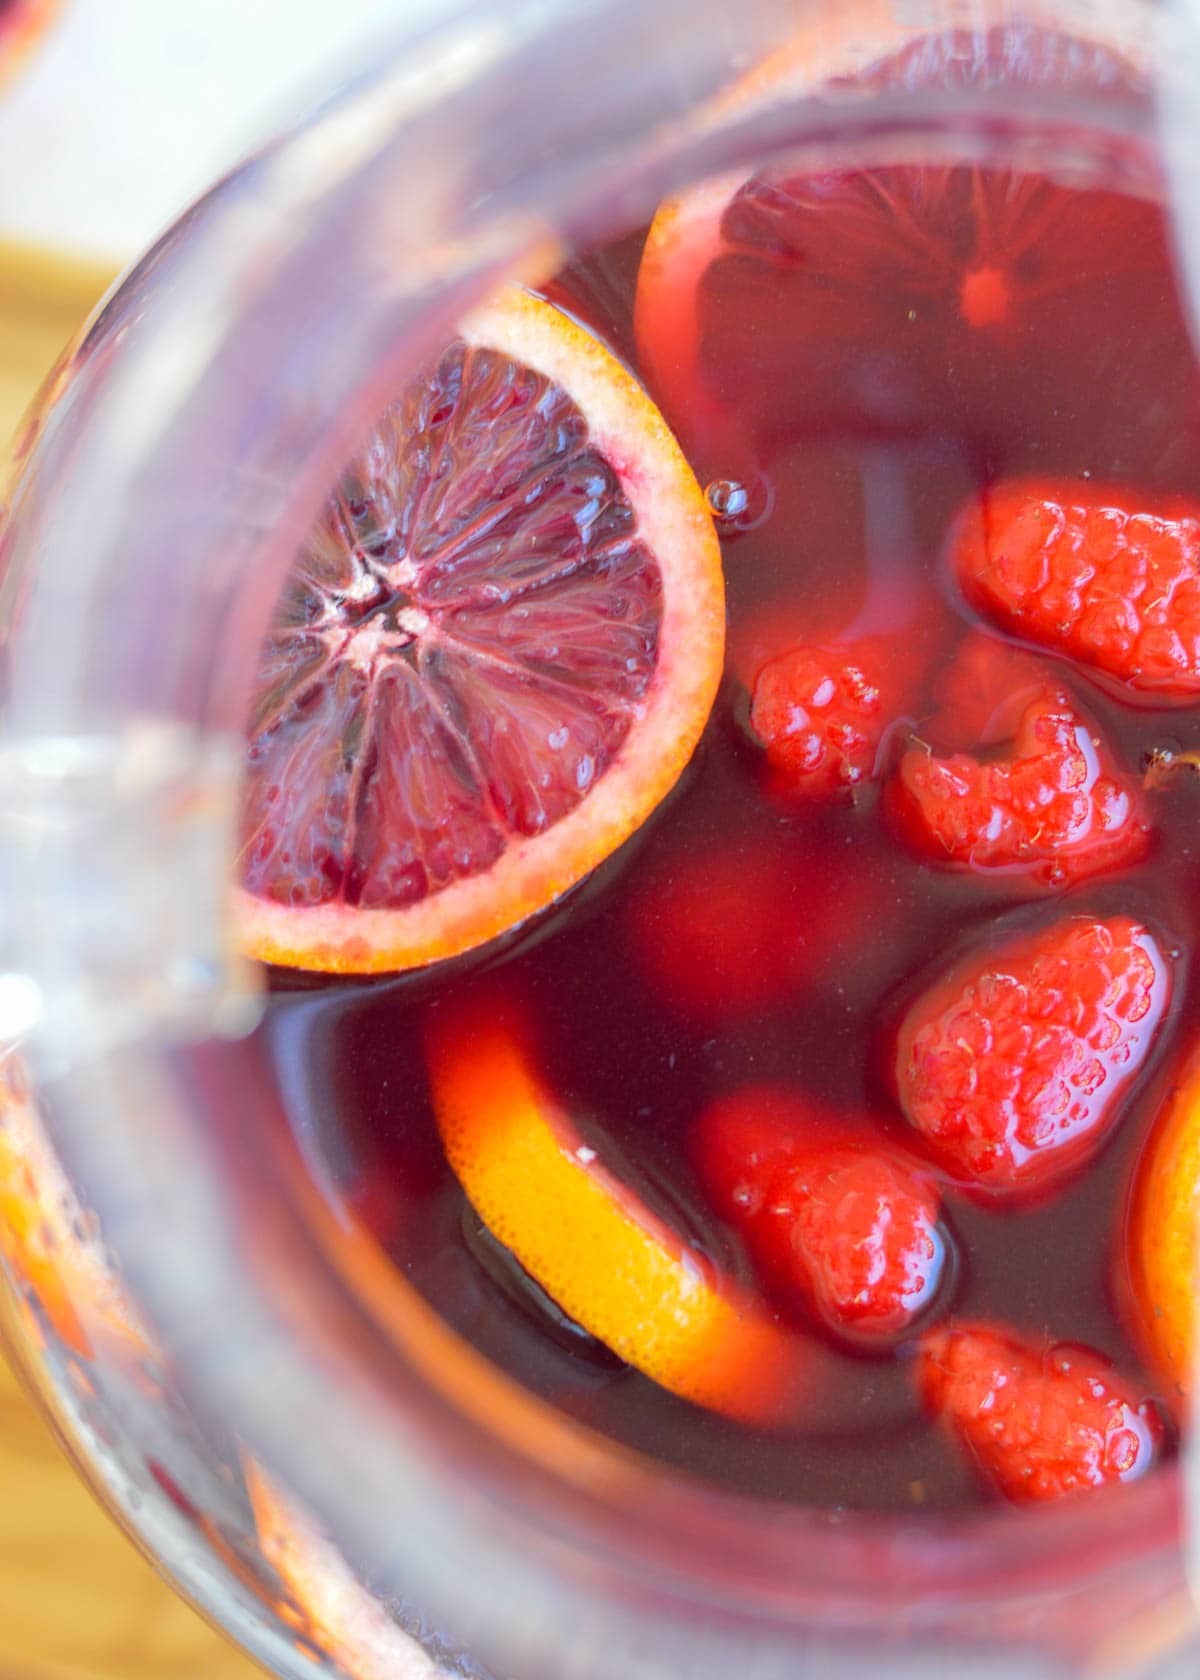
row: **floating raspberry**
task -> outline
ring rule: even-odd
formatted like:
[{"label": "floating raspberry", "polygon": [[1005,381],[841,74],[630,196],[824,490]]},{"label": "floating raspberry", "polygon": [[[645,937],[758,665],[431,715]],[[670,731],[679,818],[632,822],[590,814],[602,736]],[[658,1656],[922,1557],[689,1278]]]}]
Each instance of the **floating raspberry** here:
[{"label": "floating raspberry", "polygon": [[784,1085],[763,1084],[744,1087],[710,1104],[699,1119],[694,1136],[694,1157],[715,1210],[723,1218],[744,1227],[755,1224],[777,1198],[777,1184],[807,1140],[832,1136],[837,1119]]},{"label": "floating raspberry", "polygon": [[750,725],[765,747],[767,761],[785,791],[811,799],[850,794],[876,776],[884,733],[897,714],[894,685],[888,683],[876,647],[798,645],[762,666],[754,683]]},{"label": "floating raspberry", "polygon": [[1052,1500],[1140,1477],[1155,1460],[1162,1425],[1151,1403],[1139,1399],[1106,1361],[1090,1350],[1063,1343],[1045,1349],[1027,1344],[1011,1333],[986,1326],[965,1324],[931,1332],[925,1337],[917,1367],[917,1383],[927,1408],[942,1416],[988,1480],[1010,1500],[1024,1502]]},{"label": "floating raspberry", "polygon": [[881,1148],[849,1143],[800,1154],[777,1184],[777,1198],[770,1210],[771,1219],[790,1245],[791,1273],[818,1317],[835,1334],[866,1342],[890,1341],[905,1333],[936,1293],[944,1269],[946,1245],[938,1223],[939,1203],[928,1176]]},{"label": "floating raspberry", "polygon": [[882,1348],[903,1335],[936,1295],[945,1267],[947,1243],[939,1223],[939,1201],[929,1176],[896,1152],[859,1137],[847,1138],[844,1122],[771,1087],[755,1087],[718,1101],[704,1115],[698,1131],[699,1166],[718,1210],[740,1229],[758,1265],[783,1296],[798,1297],[831,1335],[861,1347]]},{"label": "floating raspberry", "polygon": [[1152,504],[1132,493],[1077,483],[1017,481],[988,490],[964,517],[955,544],[955,562],[961,584],[970,601],[1005,629],[1072,658],[1144,696],[1167,700],[1194,699],[1200,692],[1200,506],[1177,501]]},{"label": "floating raspberry", "polygon": [[953,1173],[991,1193],[1007,1193],[1050,1188],[1096,1146],[1116,1118],[1121,1094],[1143,1066],[1168,1003],[1171,988],[1169,968],[1152,934],[1126,916],[1105,918],[1069,917],[998,950],[988,946],[966,958],[909,1009],[899,1032],[895,1078],[900,1104],[907,1118]]},{"label": "floating raspberry", "polygon": [[917,746],[903,756],[894,787],[893,810],[908,839],[935,860],[958,869],[1019,875],[1048,888],[1060,888],[1084,878],[1131,863],[1146,850],[1150,834],[1138,789],[1117,773],[1099,736],[1061,688],[1045,688],[1024,707],[1009,756],[985,761],[964,752],[942,759]]}]

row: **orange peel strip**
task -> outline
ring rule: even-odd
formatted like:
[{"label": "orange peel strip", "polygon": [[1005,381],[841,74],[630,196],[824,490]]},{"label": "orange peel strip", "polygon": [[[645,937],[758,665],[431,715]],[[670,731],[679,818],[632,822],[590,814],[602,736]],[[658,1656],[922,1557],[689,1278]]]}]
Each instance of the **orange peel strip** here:
[{"label": "orange peel strip", "polygon": [[1195,1392],[1194,1362],[1198,1351],[1197,1315],[1200,1298],[1200,1059],[1194,1058],[1168,1097],[1158,1117],[1136,1177],[1129,1228],[1128,1261],[1140,1338],[1154,1365],[1177,1396],[1186,1397]]},{"label": "orange peel strip", "polygon": [[754,1423],[778,1422],[795,1387],[797,1342],[759,1304],[716,1275],[714,1269],[602,1167],[538,1077],[518,1036],[500,1021],[441,1022],[429,1039],[431,1085],[439,1128],[450,1165],[484,1224],[564,1311],[627,1362],[668,1390],[703,1407]]}]

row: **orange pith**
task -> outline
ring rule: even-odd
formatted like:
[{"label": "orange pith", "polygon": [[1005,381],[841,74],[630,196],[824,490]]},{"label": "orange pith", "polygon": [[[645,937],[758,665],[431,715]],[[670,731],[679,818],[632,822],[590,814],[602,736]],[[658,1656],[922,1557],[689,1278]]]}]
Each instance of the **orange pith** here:
[{"label": "orange pith", "polygon": [[627,1362],[673,1393],[711,1409],[760,1424],[780,1417],[795,1370],[795,1342],[757,1304],[744,1297],[604,1169],[541,1081],[520,1034],[503,1021],[478,1016],[440,1023],[429,1039],[430,1078],[437,1120],[447,1158],[481,1220],[563,1310]]},{"label": "orange pith", "polygon": [[[476,779],[488,823],[495,818],[496,754],[509,753],[509,767],[529,748],[486,700],[462,715],[427,707],[435,722],[424,736],[405,723],[404,751],[375,755],[374,786],[408,814],[414,811],[445,869],[407,899],[389,884],[399,872],[390,856],[366,884],[319,894],[238,889],[237,906],[243,942],[250,955],[278,964],[337,972],[385,972],[421,965],[474,948],[538,912],[580,880],[635,831],[679,778],[703,730],[720,679],[724,646],[724,603],[719,547],[701,491],[671,434],[640,386],[599,342],[551,305],[515,288],[470,317],[459,329],[465,356],[487,356],[567,398],[586,424],[587,444],[611,473],[622,507],[632,511],[634,543],[645,560],[638,579],[653,595],[641,644],[645,678],[614,702],[621,730],[593,782],[576,779],[545,821],[496,820],[477,843],[482,818],[464,841],[446,840],[437,802],[449,778],[446,753],[461,750]],[[496,583],[477,578],[470,610],[495,640],[482,648],[475,628],[463,639],[451,609],[409,613],[414,643],[397,652],[382,636],[347,640],[313,685],[321,705],[337,706],[336,685],[378,656],[394,666],[370,665],[371,693],[403,699],[420,687],[408,674],[425,658],[438,675],[453,667],[512,700],[517,734],[528,724],[542,752],[569,733],[586,734],[588,710],[604,688],[594,669],[602,659],[615,684],[625,679],[609,643],[630,634],[627,583],[616,542],[611,585],[606,554],[571,573],[589,587],[586,623],[570,601],[531,659],[522,654],[506,671],[508,622],[515,638],[543,598],[507,588],[513,549],[500,553]],[[373,797],[350,750],[327,761],[344,778],[352,817]],[[485,486],[470,491],[485,517],[496,469],[486,454],[495,428],[485,431],[469,469]],[[275,817],[265,803],[244,837],[242,870],[246,877]],[[299,782],[329,777],[325,762],[294,755]],[[286,807],[290,788],[272,765],[273,797]],[[290,846],[316,857],[320,843],[303,835]],[[529,786],[534,787],[545,758],[532,760]],[[308,623],[287,633],[314,639]],[[309,867],[311,881],[319,878],[320,859]],[[436,481],[426,501],[444,493]],[[612,618],[603,620],[610,588]]]},{"label": "orange pith", "polygon": [[39,1315],[64,1344],[83,1358],[91,1357],[94,1338],[107,1335],[121,1341],[137,1356],[148,1348],[147,1337],[90,1220],[79,1203],[45,1133],[18,1054],[10,1048],[0,1059],[0,1251],[20,1289],[31,1329],[40,1334]]},{"label": "orange pith", "polygon": [[1194,1391],[1197,1304],[1200,1299],[1200,1059],[1193,1059],[1163,1105],[1137,1174],[1129,1231],[1128,1262],[1139,1331],[1147,1352],[1174,1393],[1185,1397]]}]

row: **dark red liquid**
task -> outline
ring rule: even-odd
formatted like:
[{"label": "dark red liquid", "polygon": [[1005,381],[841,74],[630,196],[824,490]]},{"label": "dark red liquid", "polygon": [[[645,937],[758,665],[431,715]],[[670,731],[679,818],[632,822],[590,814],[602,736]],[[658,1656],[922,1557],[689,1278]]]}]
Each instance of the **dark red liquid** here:
[{"label": "dark red liquid", "polygon": [[[944,969],[959,942],[1077,908],[1140,916],[1177,957],[1173,1014],[1105,1146],[1062,1194],[1034,1209],[987,1208],[948,1190],[944,1212],[958,1257],[939,1305],[1052,1340],[1086,1342],[1154,1393],[1117,1308],[1128,1178],[1167,1078],[1200,1024],[1187,973],[1200,883],[1200,784],[1183,777],[1150,798],[1156,837],[1145,863],[1050,901],[977,876],[941,873],[907,851],[882,823],[876,786],[852,803],[789,807],[768,795],[746,723],[747,698],[738,655],[777,626],[892,633],[928,657],[915,719],[932,710],[937,673],[971,620],[943,570],[947,532],[962,501],[999,475],[1028,470],[1200,492],[1200,390],[1157,210],[1116,196],[1026,184],[1063,201],[1022,257],[1026,276],[1078,272],[1007,339],[955,319],[956,294],[925,296],[920,334],[906,338],[914,280],[877,253],[871,330],[812,325],[812,275],[772,250],[764,268],[744,253],[711,274],[706,365],[714,388],[746,398],[749,513],[724,531],[731,655],[726,680],[699,752],[680,786],[636,837],[569,898],[508,941],[442,968],[381,983],[299,983],[279,975],[264,1033],[293,1126],[326,1191],[374,1232],[404,1274],[466,1338],[539,1395],[606,1434],[723,1485],[806,1504],[884,1509],[953,1507],[985,1497],[963,1453],[921,1412],[905,1354],[858,1358],[821,1345],[821,1381],[787,1432],[762,1433],[691,1407],[626,1366],[566,1318],[483,1231],[441,1155],[422,1061],[423,1018],[455,995],[486,983],[524,1000],[539,1027],[549,1081],[607,1164],[730,1273],[754,1276],[738,1237],[708,1209],[689,1150],[696,1118],[712,1099],[752,1083],[781,1082],[852,1118],[868,1112],[904,1141],[884,1070],[897,1011],[916,984]],[[753,980],[735,1011],[675,1002],[656,945],[673,938],[671,887],[700,857],[737,884],[749,905],[730,969]],[[641,235],[582,258],[550,292],[633,361],[632,306]],[[1156,748],[1200,750],[1200,709],[1128,708],[1064,666],[1064,677],[1099,724],[1124,771],[1137,777]],[[748,478],[744,459],[696,459],[701,481]],[[801,946],[793,963],[772,948],[782,929]],[[971,189],[967,170],[949,178],[948,206]],[[770,912],[755,925],[755,895],[770,881]],[[1051,246],[1068,226],[1074,254]],[[762,219],[745,237],[770,245]]]}]

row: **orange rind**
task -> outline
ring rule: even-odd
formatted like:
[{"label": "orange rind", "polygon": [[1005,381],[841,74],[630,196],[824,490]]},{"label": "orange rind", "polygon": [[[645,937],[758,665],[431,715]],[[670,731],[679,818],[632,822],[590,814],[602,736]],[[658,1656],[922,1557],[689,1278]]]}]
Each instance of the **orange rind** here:
[{"label": "orange rind", "polygon": [[1158,1115],[1136,1175],[1128,1233],[1128,1270],[1140,1340],[1153,1364],[1174,1395],[1184,1398],[1196,1392],[1197,1313],[1200,1300],[1200,1058],[1192,1059],[1168,1095]]},{"label": "orange rind", "polygon": [[644,1375],[685,1400],[729,1416],[760,1424],[780,1421],[795,1390],[797,1343],[753,1297],[739,1289],[613,1176],[539,1076],[522,1035],[503,1019],[480,1016],[441,1021],[429,1037],[430,1080],[438,1125],[449,1162],[480,1219],[566,1314]]}]

